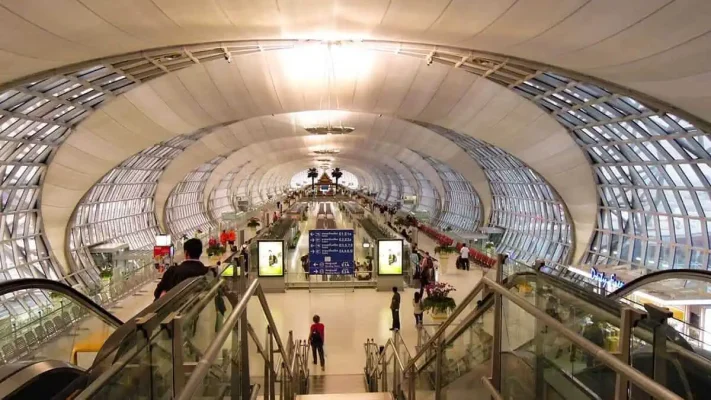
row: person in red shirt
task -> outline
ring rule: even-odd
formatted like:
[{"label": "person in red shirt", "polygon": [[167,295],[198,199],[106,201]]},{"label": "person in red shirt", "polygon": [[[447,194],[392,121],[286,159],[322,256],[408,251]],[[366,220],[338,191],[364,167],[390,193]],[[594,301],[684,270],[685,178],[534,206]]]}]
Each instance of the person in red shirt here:
[{"label": "person in red shirt", "polygon": [[313,323],[310,328],[310,332],[309,339],[312,350],[313,357],[313,361],[314,365],[317,365],[317,354],[320,361],[322,371],[325,370],[324,349],[323,349],[325,338],[325,329],[324,325],[320,322],[320,318],[318,315],[314,315],[313,319]]}]

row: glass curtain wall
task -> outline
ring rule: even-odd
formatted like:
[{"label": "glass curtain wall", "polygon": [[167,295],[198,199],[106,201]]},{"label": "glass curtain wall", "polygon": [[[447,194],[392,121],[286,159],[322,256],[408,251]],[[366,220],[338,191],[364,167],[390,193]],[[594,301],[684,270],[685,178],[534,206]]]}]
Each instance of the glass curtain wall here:
[{"label": "glass curtain wall", "polygon": [[210,218],[205,208],[204,195],[204,189],[210,174],[226,158],[221,156],[215,158],[209,162],[203,164],[191,172],[180,182],[175,186],[168,199],[165,212],[167,226],[174,238],[179,238],[185,235],[191,237],[197,229],[207,233],[215,227],[214,220]]},{"label": "glass curtain wall", "polygon": [[476,192],[469,182],[459,173],[455,171],[445,164],[434,158],[420,154],[436,171],[442,181],[445,191],[445,197],[438,218],[433,222],[433,226],[441,230],[451,230],[457,232],[474,232],[481,223],[481,204],[478,196]]},{"label": "glass curtain wall", "polygon": [[547,260],[552,266],[568,263],[573,232],[567,218],[565,207],[548,183],[539,175],[516,158],[496,147],[474,138],[437,126],[422,124],[457,144],[481,166],[489,181],[493,197],[490,225],[504,228],[505,232],[497,251],[508,253],[511,258],[528,263],[541,259]]},{"label": "glass curtain wall", "polygon": [[[63,273],[47,248],[41,220],[38,200],[48,161],[71,132],[72,128],[87,117],[108,98],[121,94],[135,86],[136,81],[108,67],[97,65],[91,67],[22,84],[0,92],[0,220],[0,281],[24,278],[42,278],[61,280]],[[5,296],[0,307],[0,317],[23,315],[48,301],[43,294],[27,292],[17,296]]]},{"label": "glass curtain wall", "polygon": [[243,201],[249,201],[249,206],[255,206],[251,201],[251,197],[250,195],[248,186],[255,174],[256,170],[249,173],[249,174],[233,185],[234,189],[235,195],[236,200]]},{"label": "glass curtain wall", "polygon": [[422,213],[427,215],[426,220],[430,223],[438,218],[440,206],[440,201],[438,192],[427,178],[420,172],[414,169],[411,170],[419,186],[419,193],[417,205],[415,208],[415,213]]},{"label": "glass curtain wall", "polygon": [[694,268],[705,269],[711,267],[709,256],[709,233],[711,229],[711,198],[708,191],[711,181],[711,169],[708,164],[711,157],[711,140],[708,133],[672,113],[645,105],[643,101],[594,85],[551,73],[541,73],[517,85],[514,90],[546,110],[570,131],[577,143],[589,155],[597,181],[600,204],[596,231],[584,262],[592,264],[630,264],[635,268],[658,269],[681,268]]},{"label": "glass curtain wall", "polygon": [[389,189],[388,195],[386,201],[389,203],[396,203],[402,201],[402,186],[400,177],[394,169],[386,165],[383,165],[383,168]]},{"label": "glass curtain wall", "polygon": [[77,270],[86,270],[86,274],[78,274],[81,279],[99,279],[89,249],[92,245],[107,243],[125,243],[132,250],[152,249],[156,235],[160,233],[155,214],[154,196],[160,176],[169,163],[183,151],[206,134],[202,132],[194,134],[181,136],[151,147],[131,157],[105,175],[100,182],[93,186],[76,209],[70,232],[69,244],[73,260]]},{"label": "glass curtain wall", "polygon": [[234,194],[232,190],[232,186],[234,178],[243,166],[240,166],[225,175],[213,190],[210,196],[210,210],[212,217],[216,220],[220,219],[223,213],[232,213],[236,212],[235,205],[233,201]]}]

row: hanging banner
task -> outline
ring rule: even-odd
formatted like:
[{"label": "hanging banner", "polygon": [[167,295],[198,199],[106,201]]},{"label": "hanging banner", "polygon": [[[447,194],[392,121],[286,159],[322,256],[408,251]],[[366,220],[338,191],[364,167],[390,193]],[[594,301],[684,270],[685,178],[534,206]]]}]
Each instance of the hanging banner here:
[{"label": "hanging banner", "polygon": [[310,274],[323,275],[354,275],[354,230],[311,230],[309,233],[309,270]]}]

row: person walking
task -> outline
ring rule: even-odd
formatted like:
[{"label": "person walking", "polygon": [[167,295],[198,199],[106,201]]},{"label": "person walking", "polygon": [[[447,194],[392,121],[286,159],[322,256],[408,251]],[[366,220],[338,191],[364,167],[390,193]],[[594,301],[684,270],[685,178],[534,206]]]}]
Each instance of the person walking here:
[{"label": "person walking", "polygon": [[420,257],[417,251],[417,249],[416,244],[413,244],[411,252],[409,257],[411,266],[413,279],[419,279],[420,275]]},{"label": "person walking", "polygon": [[422,258],[420,272],[420,289],[419,293],[422,296],[427,287],[432,281],[430,277],[434,275],[433,272],[433,262],[429,252],[425,252],[425,256]]},{"label": "person walking", "polygon": [[414,294],[413,305],[416,327],[421,327],[423,324],[423,317],[422,300],[422,296],[420,292],[415,292]]},{"label": "person walking", "polygon": [[396,286],[392,288],[393,294],[393,298],[392,296],[390,307],[392,314],[392,326],[391,331],[399,331],[400,327],[400,320],[399,313],[401,297]]},{"label": "person walking", "polygon": [[466,244],[463,244],[460,250],[460,255],[462,262],[463,269],[469,271],[470,269],[469,255],[470,251]]},{"label": "person walking", "polygon": [[190,278],[204,275],[210,270],[199,260],[202,253],[202,243],[199,239],[193,238],[187,240],[183,246],[185,260],[179,265],[169,268],[163,275],[154,292],[154,299],[157,300],[181,282]]},{"label": "person walking", "polygon": [[325,371],[325,358],[324,353],[325,331],[325,326],[320,321],[320,316],[314,314],[313,319],[313,323],[310,328],[309,340],[312,350],[313,360],[313,364],[317,366],[317,354],[318,356],[318,361],[320,361],[322,371]]}]

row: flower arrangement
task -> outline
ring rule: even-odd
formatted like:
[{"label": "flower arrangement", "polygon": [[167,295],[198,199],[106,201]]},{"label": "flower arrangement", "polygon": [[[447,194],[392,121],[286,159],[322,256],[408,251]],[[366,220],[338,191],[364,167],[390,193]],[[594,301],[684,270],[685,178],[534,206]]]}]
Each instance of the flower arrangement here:
[{"label": "flower arrangement", "polygon": [[208,246],[206,252],[208,256],[209,257],[222,255],[225,251],[225,249],[219,242],[216,238],[211,237],[208,241]]},{"label": "flower arrangement", "polygon": [[256,228],[260,226],[261,224],[258,218],[254,217],[248,221],[247,226],[248,227],[252,228]]},{"label": "flower arrangement", "polygon": [[493,242],[489,241],[485,244],[484,248],[487,250],[493,249],[495,246]]},{"label": "flower arrangement", "polygon": [[451,242],[447,241],[440,241],[436,247],[434,249],[435,254],[451,254],[457,252],[456,248],[454,246],[453,247]]},{"label": "flower arrangement", "polygon": [[448,313],[452,311],[456,308],[456,302],[448,295],[452,292],[457,290],[451,285],[444,282],[430,283],[426,288],[429,295],[423,300],[422,307],[423,311],[428,311],[434,314]]}]

